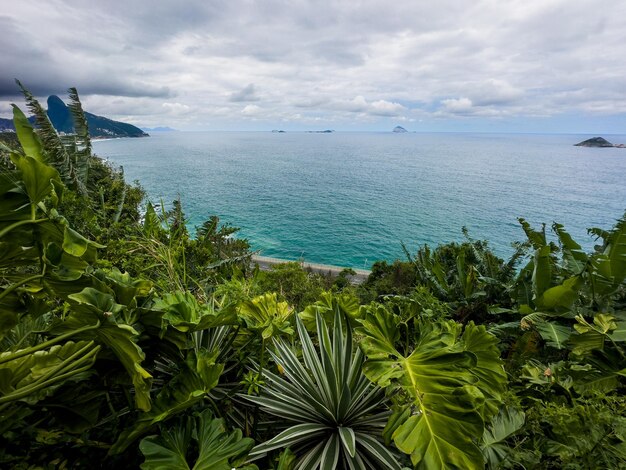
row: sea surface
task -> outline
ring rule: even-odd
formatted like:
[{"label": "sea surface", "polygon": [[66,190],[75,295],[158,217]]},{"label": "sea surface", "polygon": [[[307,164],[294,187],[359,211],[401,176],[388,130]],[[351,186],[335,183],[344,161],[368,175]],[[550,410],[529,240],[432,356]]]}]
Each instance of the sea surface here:
[{"label": "sea surface", "polygon": [[[626,209],[626,149],[575,147],[571,145],[593,136],[579,135],[412,133],[405,134],[338,132],[330,134],[295,132],[157,132],[148,138],[96,141],[95,152],[117,166],[123,166],[127,181],[139,180],[153,202],[169,204],[179,196],[192,229],[213,214],[241,229],[238,236],[246,238],[265,256],[368,269],[374,260],[404,258],[401,242],[413,253],[423,244],[435,245],[464,239],[461,229],[466,226],[472,239],[487,239],[498,254],[505,257],[513,253],[511,242],[525,238],[517,219],[522,216],[538,228],[545,222],[548,230],[554,221],[561,223],[587,249],[595,243],[585,230],[589,227],[610,228]],[[606,136],[610,142],[626,143],[626,136]]]}]

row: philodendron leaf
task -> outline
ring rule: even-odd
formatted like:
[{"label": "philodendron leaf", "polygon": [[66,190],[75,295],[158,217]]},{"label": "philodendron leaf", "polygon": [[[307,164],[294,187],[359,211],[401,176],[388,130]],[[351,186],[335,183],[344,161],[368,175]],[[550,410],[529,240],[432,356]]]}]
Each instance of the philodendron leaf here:
[{"label": "philodendron leaf", "polygon": [[471,374],[475,376],[479,381],[474,385],[478,387],[485,397],[485,411],[483,414],[483,419],[488,419],[493,415],[497,413],[502,401],[502,395],[506,389],[507,376],[500,355],[500,351],[497,345],[498,341],[496,337],[486,331],[486,329],[483,325],[478,326],[471,322],[466,326],[460,341],[460,344],[463,350],[471,353],[476,357],[477,361],[476,366],[470,369]]},{"label": "philodendron leaf", "polygon": [[141,467],[145,470],[190,470],[186,455],[190,446],[192,430],[191,426],[178,426],[170,430],[166,429],[162,429],[160,436],[150,436],[142,440],[139,447],[144,456],[145,460]]},{"label": "philodendron leaf", "polygon": [[162,316],[163,329],[170,327],[181,332],[185,332],[198,331],[219,326],[230,325],[234,325],[238,322],[235,312],[227,309],[220,311],[216,311],[210,306],[206,304],[200,304],[191,293],[178,291],[171,294],[165,294],[160,298],[156,299],[152,310],[164,313]]},{"label": "philodendron leaf", "polygon": [[225,366],[216,362],[219,351],[211,353],[203,351],[197,354],[190,352],[185,362],[181,364],[181,371],[164,386],[154,401],[151,408],[148,412],[142,413],[131,427],[124,430],[110,450],[110,454],[116,454],[122,452],[138,438],[147,433],[159,423],[168,419],[202,401],[207,394],[217,385],[220,376]]},{"label": "philodendron leaf", "polygon": [[245,321],[248,328],[251,329],[261,331],[262,338],[266,340],[272,337],[276,337],[282,334],[293,335],[294,331],[290,322],[292,311],[286,302],[277,302],[277,293],[271,293],[256,297],[252,300],[241,303],[237,309],[238,315]]},{"label": "philodendron leaf", "polygon": [[[89,377],[89,370],[93,364],[100,347],[95,345],[93,341],[69,341],[63,344],[54,345],[50,349],[36,351],[19,357],[20,350],[0,354],[0,404],[8,403],[18,400],[33,404],[53,393],[57,388],[69,381],[78,381]],[[16,359],[10,358],[16,355]]]},{"label": "philodendron leaf", "polygon": [[254,440],[250,438],[243,438],[241,429],[237,429],[228,434],[225,424],[223,419],[211,419],[210,411],[206,410],[198,418],[196,434],[200,451],[198,458],[193,468],[195,470],[231,470],[238,467],[244,463],[246,457],[254,445]]},{"label": "philodendron leaf", "polygon": [[96,329],[83,334],[79,337],[86,335],[91,339],[95,335],[98,341],[107,346],[117,357],[131,378],[135,391],[135,400],[138,408],[147,411],[151,408],[150,393],[152,377],[141,365],[145,357],[143,352],[136,342],[138,333],[133,327],[118,320],[119,313],[123,307],[115,302],[112,296],[91,288],[85,288],[80,293],[68,295],[72,304],[70,313],[63,321],[59,321],[53,328],[54,332],[60,334],[75,330],[88,325],[94,325],[100,322],[100,326]]},{"label": "philodendron leaf", "polygon": [[[167,469],[188,470],[251,470],[258,468],[253,465],[241,467],[248,453],[254,444],[254,440],[250,438],[243,438],[241,430],[237,429],[229,434],[227,430],[223,419],[212,419],[211,411],[207,409],[194,418],[190,418],[170,430],[162,429],[161,436],[151,436],[143,439],[140,444],[140,449],[146,459],[140,467],[144,470],[163,470]],[[196,441],[199,452],[194,463],[188,461],[190,446],[192,440]]]},{"label": "philodendron leaf", "polygon": [[348,294],[336,294],[329,292],[323,292],[319,301],[306,307],[303,311],[298,314],[301,319],[309,331],[315,331],[316,325],[316,315],[319,313],[328,325],[332,325],[335,313],[337,310],[342,313],[342,317],[346,316],[349,320],[352,326],[358,326],[357,318],[360,318],[361,309],[357,298]]},{"label": "philodendron leaf", "polygon": [[[491,358],[493,345],[490,340],[482,349],[474,343],[484,340],[485,331],[473,326],[468,331],[463,351],[463,343],[454,343],[454,325],[445,324],[432,327],[425,326],[417,331],[416,346],[413,351],[403,354],[395,346],[399,336],[394,316],[381,307],[367,314],[359,331],[363,336],[360,345],[368,358],[362,369],[370,380],[388,389],[400,406],[414,411],[395,413],[392,417],[394,424],[393,441],[400,450],[411,455],[411,459],[416,468],[433,469],[461,468],[470,469],[484,467],[483,455],[475,442],[482,436],[484,428],[482,413],[486,398],[479,388],[483,386],[495,403],[501,388],[498,382],[504,382],[500,364]],[[478,358],[484,356],[480,368]],[[477,349],[478,356],[468,349]]]},{"label": "philodendron leaf", "polygon": [[503,408],[493,419],[490,426],[484,431],[482,449],[487,464],[491,468],[496,468],[501,461],[504,460],[511,449],[505,442],[506,439],[521,429],[525,422],[525,413],[515,408]]}]

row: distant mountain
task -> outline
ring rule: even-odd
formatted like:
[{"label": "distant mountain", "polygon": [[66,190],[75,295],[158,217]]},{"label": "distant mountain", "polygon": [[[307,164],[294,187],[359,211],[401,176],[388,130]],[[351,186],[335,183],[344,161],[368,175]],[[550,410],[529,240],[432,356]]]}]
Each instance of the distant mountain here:
[{"label": "distant mountain", "polygon": [[392,131],[392,132],[397,133],[407,133],[408,131],[404,128],[401,126],[396,126]]},{"label": "distant mountain", "polygon": [[[91,137],[144,137],[149,135],[137,127],[130,124],[112,120],[107,118],[86,112],[85,113]],[[47,113],[53,125],[58,132],[73,133],[73,123],[70,111],[62,100],[57,95],[52,95],[47,99],[48,108]]]},{"label": "distant mountain", "polygon": [[141,129],[146,132],[174,132],[179,130],[165,126],[159,126],[161,127],[148,128],[142,127]]},{"label": "distant mountain", "polygon": [[[85,113],[91,137],[99,138],[110,137],[145,137],[149,135],[145,132],[133,125],[113,120],[87,112]],[[52,124],[58,132],[70,133],[74,132],[71,114],[65,103],[57,95],[51,95],[47,101],[48,108],[47,113]],[[12,119],[8,119],[0,118],[0,131],[15,130]],[[30,117],[29,122],[34,123],[34,117]]]},{"label": "distant mountain", "polygon": [[12,119],[10,119],[0,118],[0,132],[10,131],[14,131],[15,130]]}]

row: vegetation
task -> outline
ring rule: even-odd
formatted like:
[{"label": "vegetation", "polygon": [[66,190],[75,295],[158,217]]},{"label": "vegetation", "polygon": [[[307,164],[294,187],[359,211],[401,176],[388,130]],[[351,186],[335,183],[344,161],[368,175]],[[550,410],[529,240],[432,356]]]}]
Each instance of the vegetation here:
[{"label": "vegetation", "polygon": [[551,235],[519,220],[527,241],[516,244],[516,254],[506,262],[493,254],[486,242],[473,240],[420,250],[403,261],[376,263],[367,282],[352,287],[344,275],[334,279],[306,272],[295,264],[285,264],[265,273],[253,267],[248,242],[233,237],[237,230],[211,217],[190,237],[180,200],[167,207],[144,204],[142,187],[125,183],[122,172],[94,157],[78,94],[72,88],[70,96],[75,135],[58,137],[37,100],[24,89],[29,108],[36,117],[36,130],[17,107],[13,109],[18,141],[0,146],[0,467],[9,468],[281,469],[386,468],[446,469],[451,468],[625,468],[626,456],[626,214],[610,230],[591,229],[599,244],[586,254],[561,225],[553,224]]}]

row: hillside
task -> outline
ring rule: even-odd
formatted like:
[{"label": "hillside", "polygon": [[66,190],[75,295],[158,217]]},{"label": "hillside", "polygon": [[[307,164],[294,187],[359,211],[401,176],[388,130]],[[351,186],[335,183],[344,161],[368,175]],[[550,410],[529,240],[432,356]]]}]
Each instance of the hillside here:
[{"label": "hillside", "polygon": [[[97,138],[114,137],[145,137],[150,135],[137,127],[127,123],[113,120],[87,112],[85,113],[91,137]],[[73,133],[73,124],[70,112],[65,103],[57,95],[50,95],[47,101],[48,108],[47,112],[51,122],[58,132]],[[0,132],[8,130],[14,130],[13,121],[10,119],[0,118]],[[30,123],[34,123],[34,118],[29,118]]]},{"label": "hillside", "polygon": [[[122,122],[113,120],[87,112],[84,113],[87,120],[91,137],[144,137],[149,135],[135,126]],[[60,132],[73,133],[73,124],[70,112],[64,102],[57,95],[52,95],[47,99],[48,108],[47,112],[50,119],[55,128]]]}]

